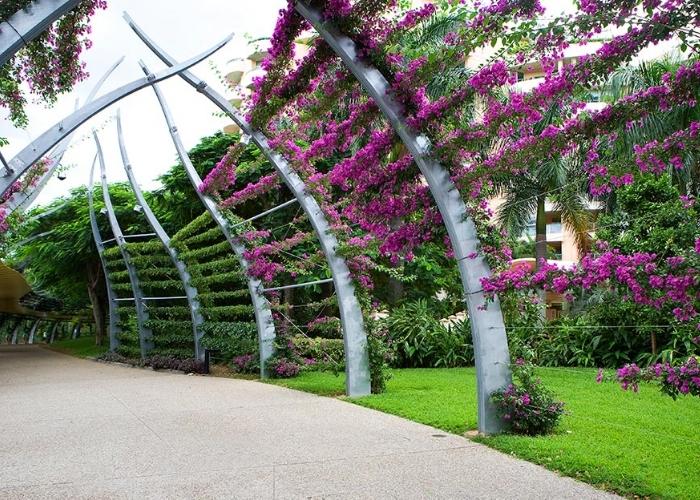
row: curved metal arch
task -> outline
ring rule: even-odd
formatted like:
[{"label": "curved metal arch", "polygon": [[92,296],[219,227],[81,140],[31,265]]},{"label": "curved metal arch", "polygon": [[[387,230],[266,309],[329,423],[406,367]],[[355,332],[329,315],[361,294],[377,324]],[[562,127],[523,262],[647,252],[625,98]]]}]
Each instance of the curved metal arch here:
[{"label": "curved metal arch", "polygon": [[503,317],[498,299],[483,309],[486,302],[480,279],[492,275],[484,257],[479,251],[480,244],[474,223],[469,216],[465,205],[447,170],[430,153],[430,140],[424,135],[415,133],[408,126],[400,106],[389,94],[389,84],[379,70],[357,57],[356,45],[353,40],[343,34],[330,22],[324,21],[321,13],[304,2],[297,0],[295,8],[316,30],[323,39],[335,52],[375,102],[410,152],[424,177],[442,216],[458,263],[468,312],[471,324],[477,374],[478,410],[478,428],[481,433],[495,433],[503,430],[503,424],[489,398],[492,393],[508,385],[511,380],[508,344]]},{"label": "curved metal arch", "polygon": [[52,344],[54,342],[55,336],[57,330],[59,325],[59,321],[54,321],[52,325],[51,329],[49,333],[49,337],[47,342],[48,344]]},{"label": "curved metal arch", "polygon": [[0,24],[0,66],[4,65],[14,54],[48,28],[52,23],[77,6],[81,0],[43,0],[33,2],[26,8],[18,11]]},{"label": "curved metal arch", "polygon": [[[10,198],[4,205],[11,212],[18,210],[23,210],[31,204],[42,191],[57,169],[75,134],[75,130],[64,139],[63,139],[49,155],[52,163],[47,170],[41,177],[34,188],[30,192],[21,191],[14,194]],[[123,56],[113,64],[97,82],[86,99],[85,104],[92,102],[101,87],[109,77],[123,61]],[[79,110],[78,99],[76,101],[75,111]]]},{"label": "curved metal arch", "polygon": [[35,335],[41,321],[40,319],[37,319],[32,326],[32,328],[30,329],[26,343],[29,344],[33,344],[34,342]]},{"label": "curved metal arch", "polygon": [[144,301],[144,295],[141,288],[137,272],[132,262],[130,254],[126,246],[126,242],[123,233],[116,217],[109,192],[104,157],[100,142],[96,131],[93,131],[93,135],[97,148],[97,152],[100,168],[103,197],[110,225],[117,245],[120,251],[128,273],[133,295],[136,311],[140,348],[142,358],[146,357],[153,347],[153,333],[145,324],[149,317]]},{"label": "curved metal arch", "polygon": [[119,319],[117,295],[114,290],[104,253],[105,247],[99,229],[94,208],[94,197],[93,193],[94,187],[94,175],[95,167],[98,159],[97,154],[93,161],[90,172],[87,193],[90,220],[93,239],[97,248],[100,261],[103,270],[107,294],[109,313],[109,329],[110,351],[114,352],[119,345],[119,334],[121,330],[119,326]]},{"label": "curved metal arch", "polygon": [[53,147],[90,118],[119,100],[139,90],[171,77],[203,60],[224,46],[233,37],[230,35],[211,48],[181,64],[170,68],[156,75],[150,75],[127,84],[104,95],[60,121],[49,129],[27,146],[8,163],[9,168],[0,179],[0,196],[4,195],[9,189],[24,173]]},{"label": "curved metal arch", "polygon": [[204,334],[202,327],[204,320],[200,312],[200,306],[197,289],[190,284],[191,277],[186,265],[179,257],[176,250],[170,244],[171,239],[160,223],[147,202],[137,182],[127,154],[122,128],[120,113],[118,110],[116,117],[118,139],[122,162],[132,189],[146,219],[163,246],[177,270],[183,285],[191,314],[193,330],[195,357],[200,360],[204,360],[204,352],[201,345],[201,340]]},{"label": "curved metal arch", "polygon": [[262,286],[259,280],[248,275],[249,264],[244,255],[245,247],[232,237],[229,223],[221,213],[214,201],[199,190],[199,186],[202,182],[201,178],[194,167],[182,142],[173,119],[166,102],[157,85],[153,85],[152,87],[158,99],[171,135],[174,146],[183,165],[189,180],[203,205],[222,232],[234,252],[247,279],[248,287],[255,314],[260,354],[260,370],[261,378],[267,378],[268,374],[266,365],[268,360],[274,355],[275,328],[271,310],[267,301],[262,294]]},{"label": "curved metal arch", "polygon": [[24,320],[19,320],[15,325],[12,331],[10,340],[10,344],[14,345],[18,343],[18,339],[19,333],[24,323]]},{"label": "curved metal arch", "polygon": [[[309,218],[323,251],[332,276],[338,300],[344,342],[346,362],[346,393],[350,396],[360,396],[370,394],[371,389],[367,340],[361,308],[356,296],[350,272],[345,260],[336,253],[338,241],[331,231],[325,215],[315,199],[307,193],[304,182],[292,169],[286,160],[269,146],[267,139],[263,133],[254,129],[226,99],[189,71],[183,71],[179,76],[210,100],[233,120],[245,134],[249,135],[283,180]],[[126,20],[142,41],[168,66],[176,65],[176,61],[160,48],[142,31],[128,15],[123,13]]]},{"label": "curved metal arch", "polygon": [[24,333],[24,343],[27,344],[33,344],[34,336],[37,329],[41,320],[39,319],[35,319],[32,324],[32,325],[28,331]]}]

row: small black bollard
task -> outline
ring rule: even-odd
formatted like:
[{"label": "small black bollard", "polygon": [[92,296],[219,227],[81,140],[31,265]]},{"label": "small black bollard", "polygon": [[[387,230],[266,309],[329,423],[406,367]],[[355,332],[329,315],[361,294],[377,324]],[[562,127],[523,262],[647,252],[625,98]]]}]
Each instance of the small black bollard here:
[{"label": "small black bollard", "polygon": [[220,352],[219,350],[213,349],[205,349],[204,358],[204,369],[206,374],[210,374],[210,361],[214,354],[219,354]]}]

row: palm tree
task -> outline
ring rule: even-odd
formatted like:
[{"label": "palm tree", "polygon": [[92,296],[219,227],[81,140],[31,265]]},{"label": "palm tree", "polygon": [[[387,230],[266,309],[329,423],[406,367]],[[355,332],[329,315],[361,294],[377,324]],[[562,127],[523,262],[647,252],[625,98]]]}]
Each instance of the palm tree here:
[{"label": "palm tree", "polygon": [[[613,72],[603,88],[601,97],[604,101],[613,103],[626,96],[653,86],[661,85],[663,76],[668,73],[675,73],[681,65],[688,65],[698,61],[697,55],[684,61],[679,54],[669,54],[659,59],[642,62],[636,65],[623,66]],[[675,107],[669,111],[653,112],[639,124],[628,129],[623,123],[619,132],[621,140],[618,154],[631,157],[633,144],[642,144],[657,139],[662,140],[674,132],[688,128],[691,122],[700,120],[700,106],[690,107]],[[700,195],[700,159],[690,151],[688,155],[683,170],[670,169],[672,179],[682,193]],[[696,94],[700,99],[700,88]]]},{"label": "palm tree", "polygon": [[[535,214],[535,247],[536,269],[541,269],[541,263],[547,258],[546,209],[546,201],[552,203],[554,210],[560,212],[562,224],[571,231],[580,252],[585,254],[590,244],[590,235],[592,220],[590,209],[590,198],[587,193],[587,178],[576,158],[559,158],[548,160],[528,168],[524,174],[505,174],[495,178],[494,183],[497,195],[504,198],[503,204],[499,207],[497,219],[499,225],[510,234],[517,237],[522,234]],[[535,127],[534,133],[539,134],[543,129],[556,120],[558,110],[552,106]]]}]

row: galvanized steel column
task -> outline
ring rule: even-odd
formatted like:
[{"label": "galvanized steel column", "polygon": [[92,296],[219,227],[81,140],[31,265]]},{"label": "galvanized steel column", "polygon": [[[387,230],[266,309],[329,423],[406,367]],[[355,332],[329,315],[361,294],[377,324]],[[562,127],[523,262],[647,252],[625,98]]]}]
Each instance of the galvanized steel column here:
[{"label": "galvanized steel column", "polygon": [[22,326],[24,322],[23,320],[19,320],[15,326],[12,332],[10,344],[17,344],[18,337],[20,329]]},{"label": "galvanized steel column", "polygon": [[[41,177],[34,188],[27,188],[27,191],[20,191],[14,194],[5,202],[4,206],[10,213],[17,209],[22,210],[26,209],[36,198],[40,194],[59,166],[64,155],[70,144],[75,132],[74,131],[61,141],[49,155],[49,159],[51,163],[47,170]],[[85,103],[88,104],[94,99],[97,93],[106,80],[121,63],[124,58],[122,57],[108,69],[106,73],[100,78],[86,99]],[[79,109],[77,99],[76,101],[76,111]]]},{"label": "galvanized steel column", "polygon": [[42,33],[54,22],[79,4],[81,0],[42,0],[33,2],[25,8],[18,11],[0,24],[0,66],[4,65],[15,53]]},{"label": "galvanized steel column", "polygon": [[93,194],[94,184],[94,173],[97,160],[97,154],[91,167],[87,192],[91,227],[93,238],[97,248],[101,264],[103,270],[107,294],[109,313],[109,328],[110,350],[113,353],[119,345],[119,341],[118,337],[120,332],[117,296],[114,290],[104,254],[105,249],[102,238],[100,234],[94,209],[94,198]]},{"label": "galvanized steel column", "polygon": [[[189,71],[183,71],[180,76],[221,109],[249,136],[276,170],[295,197],[307,215],[317,236],[332,275],[337,296],[344,341],[346,362],[346,393],[351,396],[360,396],[369,394],[371,390],[367,339],[360,304],[356,297],[353,282],[345,260],[336,253],[338,243],[331,231],[325,215],[316,201],[307,191],[303,181],[291,168],[284,158],[269,147],[267,139],[263,133],[252,128],[230,102]],[[124,17],[135,32],[156,55],[169,66],[174,66],[177,62],[159,47],[124,12]]]},{"label": "galvanized steel column", "polygon": [[199,186],[202,181],[191,161],[184,146],[181,141],[175,124],[166,101],[157,85],[153,85],[153,89],[156,94],[168,126],[173,143],[182,162],[188,177],[199,198],[218,226],[234,252],[247,279],[249,291],[255,315],[259,342],[261,373],[262,379],[268,376],[266,365],[267,361],[274,353],[275,326],[268,302],[262,294],[262,286],[259,280],[248,275],[249,264],[243,255],[245,250],[244,246],[231,235],[229,223],[221,213],[213,200],[199,191]]},{"label": "galvanized steel column", "polygon": [[27,337],[26,344],[33,344],[35,334],[41,320],[37,318],[34,322],[28,333]]},{"label": "galvanized steel column", "polygon": [[335,52],[372,98],[410,152],[426,180],[444,221],[458,264],[463,286],[465,300],[471,323],[477,373],[478,409],[478,426],[481,433],[495,433],[502,430],[503,426],[489,397],[492,393],[507,386],[511,381],[509,352],[504,322],[498,298],[483,309],[486,302],[480,280],[492,274],[484,257],[480,252],[480,244],[474,223],[470,217],[460,193],[451,179],[449,172],[430,154],[431,145],[428,138],[411,130],[400,106],[389,93],[389,84],[380,71],[358,57],[355,42],[340,32],[332,23],[324,21],[321,13],[304,2],[296,1],[296,10],[310,22],[324,40]]},{"label": "galvanized steel column", "polygon": [[145,324],[149,318],[143,298],[144,298],[137,272],[131,259],[122,230],[116,217],[109,192],[103,153],[97,134],[94,130],[93,135],[97,148],[98,159],[100,166],[103,197],[107,214],[116,243],[120,251],[128,273],[133,295],[136,311],[141,357],[144,359],[153,347],[153,333]]},{"label": "galvanized steel column", "polygon": [[165,249],[177,270],[183,285],[191,314],[194,340],[195,357],[200,360],[204,360],[204,351],[201,345],[201,340],[204,334],[202,327],[204,320],[200,312],[200,306],[197,290],[190,284],[191,276],[187,269],[186,265],[178,256],[177,252],[170,244],[171,238],[165,231],[148,204],[137,182],[131,165],[129,161],[124,141],[120,115],[118,111],[116,119],[119,145],[123,164],[129,181],[138,203],[142,207],[144,216]]},{"label": "galvanized steel column", "polygon": [[54,321],[50,331],[48,340],[47,344],[51,344],[54,342],[55,336],[59,323],[58,321]]},{"label": "galvanized steel column", "polygon": [[8,162],[9,172],[6,168],[4,172],[0,177],[0,196],[4,195],[16,181],[52,148],[81,125],[96,114],[121,99],[139,90],[171,77],[183,70],[203,60],[222,47],[230,40],[231,36],[228,37],[210,49],[195,57],[181,64],[170,68],[158,74],[137,80],[116,89],[88,104],[62,120],[46,131]]}]

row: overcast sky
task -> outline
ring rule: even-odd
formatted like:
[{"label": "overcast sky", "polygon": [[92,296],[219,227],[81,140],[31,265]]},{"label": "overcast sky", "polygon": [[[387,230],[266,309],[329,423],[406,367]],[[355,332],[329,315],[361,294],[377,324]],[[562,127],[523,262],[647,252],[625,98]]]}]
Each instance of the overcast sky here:
[{"label": "overcast sky", "polygon": [[[73,111],[77,97],[83,102],[96,82],[113,63],[123,55],[125,59],[102,88],[100,95],[143,76],[137,61],[142,58],[153,72],[166,68],[140,41],[121,17],[125,10],[157,43],[181,61],[202,52],[231,33],[236,34],[231,42],[208,60],[194,67],[193,72],[226,95],[225,88],[209,65],[212,61],[224,74],[231,70],[227,61],[250,54],[246,34],[256,38],[269,35],[273,30],[277,11],[287,3],[283,0],[147,0],[108,0],[108,10],[98,12],[93,21],[93,47],[83,55],[91,78],[75,87],[73,93],[62,96],[50,110],[39,104],[28,105],[29,125],[26,129],[13,128],[4,111],[0,111],[0,136],[10,139],[10,145],[2,149],[8,160],[45,130]],[[147,189],[157,186],[155,179],[175,163],[176,154],[155,95],[151,89],[147,88],[122,100],[99,114],[79,129],[62,163],[73,165],[64,181],[53,178],[37,200],[41,205],[73,188],[87,183],[90,164],[95,153],[94,141],[89,136],[92,127],[105,128],[98,133],[106,155],[109,181],[126,180],[118,151],[116,129],[113,118],[117,108],[121,109],[122,120],[129,157],[140,184]],[[203,137],[221,129],[229,121],[215,116],[216,108],[181,79],[174,77],[160,85],[172,110],[185,146],[189,149]]]}]

